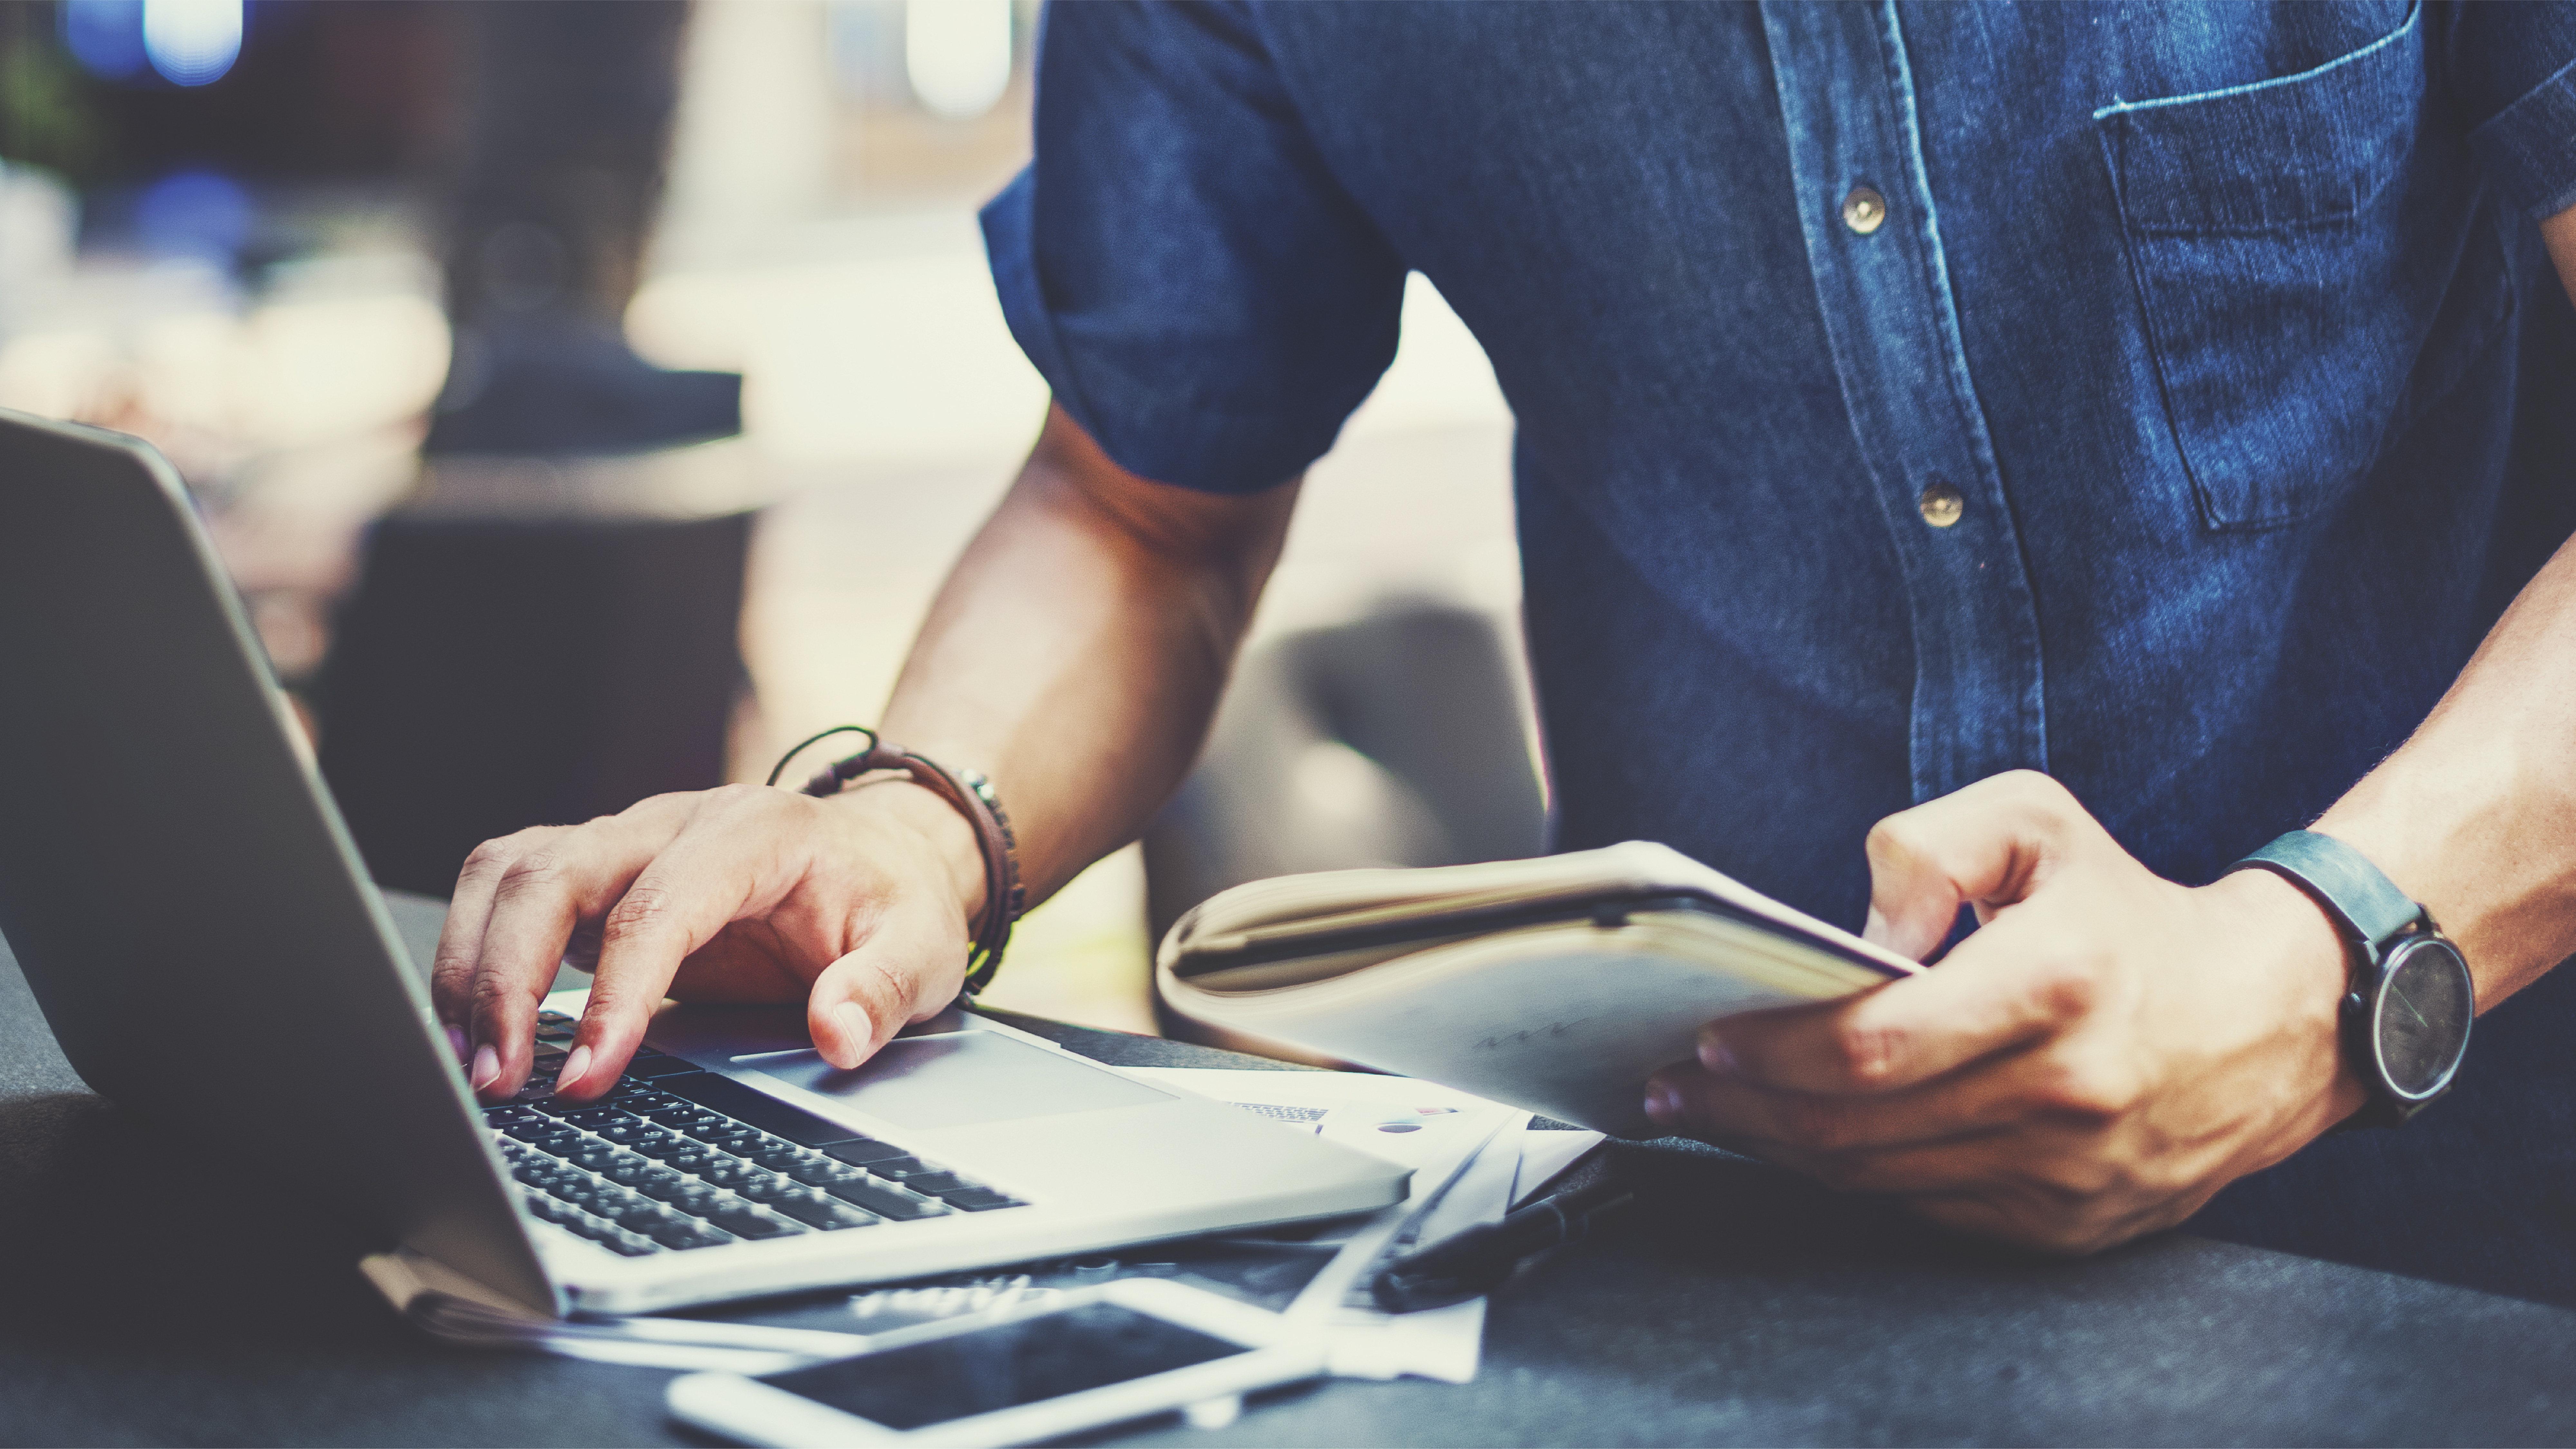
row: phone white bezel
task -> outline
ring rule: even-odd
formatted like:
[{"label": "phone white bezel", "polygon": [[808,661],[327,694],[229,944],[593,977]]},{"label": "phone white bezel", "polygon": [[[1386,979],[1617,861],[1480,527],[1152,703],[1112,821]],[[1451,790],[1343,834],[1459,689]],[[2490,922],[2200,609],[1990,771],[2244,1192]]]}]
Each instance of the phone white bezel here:
[{"label": "phone white bezel", "polygon": [[1166,1280],[1131,1279],[1073,1291],[1051,1302],[967,1315],[873,1336],[870,1350],[856,1357],[978,1332],[1104,1302],[1248,1347],[1247,1353],[1018,1406],[905,1430],[893,1429],[755,1379],[726,1373],[697,1373],[674,1380],[667,1391],[668,1410],[682,1421],[743,1443],[773,1449],[822,1449],[826,1446],[884,1445],[918,1449],[1003,1449],[1321,1375],[1325,1360],[1320,1338],[1285,1324],[1278,1316],[1198,1288]]}]

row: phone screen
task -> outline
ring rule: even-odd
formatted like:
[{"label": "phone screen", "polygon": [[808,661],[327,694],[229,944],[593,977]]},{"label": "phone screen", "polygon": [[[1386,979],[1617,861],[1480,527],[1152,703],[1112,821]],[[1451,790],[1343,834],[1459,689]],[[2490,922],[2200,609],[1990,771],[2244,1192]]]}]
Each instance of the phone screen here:
[{"label": "phone screen", "polygon": [[1110,1303],[1094,1303],[999,1326],[762,1378],[762,1382],[895,1430],[909,1430],[1037,1402],[1252,1352],[1252,1348]]}]

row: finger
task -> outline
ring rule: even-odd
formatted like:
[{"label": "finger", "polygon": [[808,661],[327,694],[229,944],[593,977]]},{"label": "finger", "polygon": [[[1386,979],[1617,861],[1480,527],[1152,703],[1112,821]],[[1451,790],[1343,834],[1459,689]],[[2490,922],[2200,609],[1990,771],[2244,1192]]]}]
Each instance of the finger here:
[{"label": "finger", "polygon": [[617,1081],[682,962],[735,920],[766,911],[793,882],[802,860],[781,844],[800,838],[758,794],[784,802],[798,798],[753,786],[707,791],[688,823],[622,885],[602,924],[600,950],[588,1002],[554,1091],[578,1099],[593,1095]]},{"label": "finger", "polygon": [[2012,771],[1880,820],[1864,843],[1872,875],[1872,897],[1863,936],[1919,961],[1945,941],[1964,902],[1978,904],[1982,914],[2024,898],[2090,818],[2069,792],[2051,778],[2031,771]]},{"label": "finger", "polygon": [[936,908],[907,903],[891,906],[878,919],[865,942],[830,965],[814,982],[808,1001],[809,1030],[819,1052],[836,1067],[850,1069],[862,1064],[909,1022],[929,1014],[952,999],[962,978],[968,944],[961,924]]},{"label": "finger", "polygon": [[651,837],[615,817],[549,833],[513,861],[498,877],[470,987],[470,1030],[475,1050],[468,1077],[478,1091],[499,1095],[517,1090],[531,1065],[536,1011],[555,975],[576,920],[605,911],[651,855]]},{"label": "finger", "polygon": [[1939,968],[1834,1002],[1738,1015],[1711,1023],[1700,1034],[1701,1063],[1770,1088],[1825,1094],[1880,1094],[1908,1089],[1989,1054],[2014,1047],[2073,1025],[2095,1008],[2105,976],[2100,944],[2056,926],[2047,910],[2005,914],[1963,942]]},{"label": "finger", "polygon": [[509,865],[553,827],[539,827],[481,843],[470,853],[462,867],[434,953],[431,974],[432,1005],[461,1061],[470,1054],[470,1043],[462,1029],[470,1019],[469,988],[475,972],[497,882]]}]

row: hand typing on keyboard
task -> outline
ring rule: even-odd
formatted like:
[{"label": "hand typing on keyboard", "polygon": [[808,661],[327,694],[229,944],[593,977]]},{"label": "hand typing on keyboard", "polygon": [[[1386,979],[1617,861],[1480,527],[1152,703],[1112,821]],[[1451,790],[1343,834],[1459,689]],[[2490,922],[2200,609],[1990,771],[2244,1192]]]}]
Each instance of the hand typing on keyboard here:
[{"label": "hand typing on keyboard", "polygon": [[855,1067],[909,1022],[933,1014],[954,998],[963,975],[969,922],[981,905],[983,870],[970,827],[944,802],[908,782],[865,785],[828,800],[753,785],[660,796],[582,826],[535,828],[479,846],[462,871],[434,961],[433,999],[475,1087],[488,1101],[508,1097],[530,1079],[538,1003],[577,936],[596,945],[594,989],[554,1085],[566,1099],[595,1099],[613,1088],[662,999],[806,1002],[813,1043],[836,1066]]},{"label": "hand typing on keyboard", "polygon": [[[594,1098],[610,1087],[664,995],[731,1001],[806,1001],[813,1044],[834,1066],[855,1067],[907,1023],[946,1006],[962,982],[969,926],[983,906],[984,868],[972,826],[938,797],[909,782],[865,785],[824,801],[748,785],[657,797],[589,824],[527,830],[477,848],[460,877],[434,966],[434,996],[478,1092],[506,1097],[526,1079],[537,1002],[578,929],[598,925],[597,979],[559,1084],[566,1097]],[[888,736],[954,768],[980,768],[1009,801],[1026,901],[1039,902],[1088,863],[1131,841],[1187,774],[1287,527],[1299,488],[1288,480],[1243,496],[1176,486],[1126,471],[1060,406],[1053,406],[1027,464],[943,584],[880,722]]]}]

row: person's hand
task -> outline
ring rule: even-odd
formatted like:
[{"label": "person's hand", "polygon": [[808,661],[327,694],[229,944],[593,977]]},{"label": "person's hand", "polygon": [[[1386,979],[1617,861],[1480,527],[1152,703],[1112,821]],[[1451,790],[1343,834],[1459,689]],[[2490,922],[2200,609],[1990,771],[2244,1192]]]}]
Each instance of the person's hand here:
[{"label": "person's hand", "polygon": [[1666,1128],[1775,1160],[1845,1189],[1895,1195],[1926,1216],[1954,1227],[2056,1252],[2086,1253],[2183,1220],[2233,1178],[2280,1160],[2360,1106],[2363,1091],[2339,1054],[2335,1015],[2347,972],[2341,944],[2321,909],[2269,872],[2243,871],[2196,889],[2160,879],[2131,857],[2051,778],[2016,771],[1883,820],[1867,841],[1874,893],[1866,936],[1918,960],[1944,940],[1962,902],[1974,903],[1982,926],[1929,971],[1842,1001],[1729,1017],[1703,1029],[1697,1061],[1666,1069],[1648,1083],[1647,1114]]},{"label": "person's hand", "polygon": [[906,781],[867,785],[826,800],[748,784],[659,796],[580,826],[533,828],[477,847],[463,868],[434,959],[432,999],[477,1091],[496,1098],[516,1091],[529,1074],[537,1007],[569,946],[597,941],[594,984],[555,1091],[589,1098],[615,1082],[666,994],[702,1001],[805,1002],[814,1045],[835,1066],[855,1067],[909,1022],[935,1013],[955,997],[965,970],[969,921],[981,905],[983,874],[971,828],[945,802]]}]

